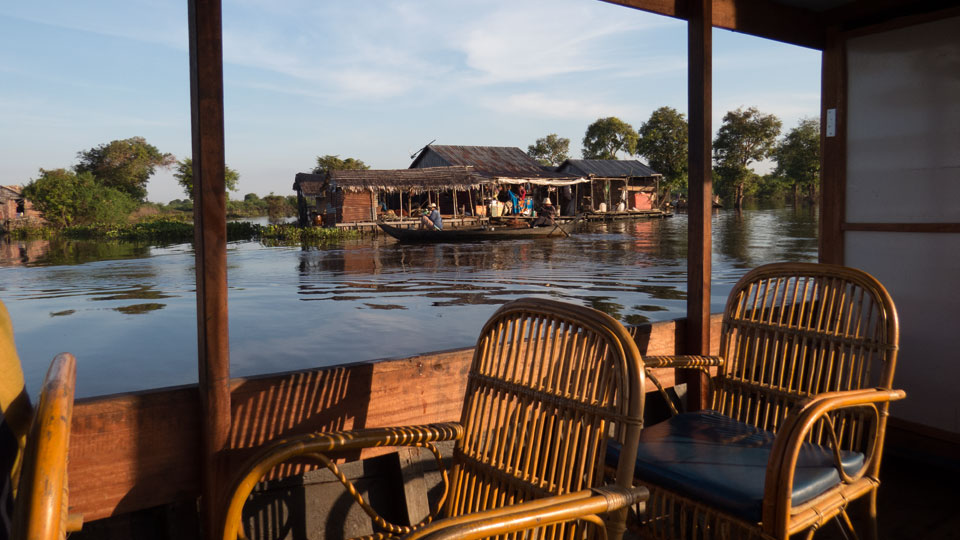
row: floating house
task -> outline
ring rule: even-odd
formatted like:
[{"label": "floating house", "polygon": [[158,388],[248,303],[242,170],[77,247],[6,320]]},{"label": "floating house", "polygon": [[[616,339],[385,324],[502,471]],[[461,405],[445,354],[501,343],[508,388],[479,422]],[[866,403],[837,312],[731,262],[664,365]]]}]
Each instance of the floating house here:
[{"label": "floating house", "polygon": [[24,197],[20,186],[6,185],[8,186],[0,186],[0,231],[5,230],[10,230],[42,219],[41,214],[33,208],[32,203]]},{"label": "floating house", "polygon": [[659,183],[662,175],[638,160],[602,160],[568,159],[556,168],[558,172],[590,178],[591,183],[590,198],[586,203],[591,211],[654,211],[658,205]]},{"label": "floating house", "polygon": [[[440,166],[412,169],[378,170],[335,170],[322,174],[298,173],[293,186],[298,196],[299,221],[301,225],[312,224],[330,226],[345,223],[372,222],[387,216],[399,218],[412,215],[415,210],[430,202],[438,202],[442,213],[458,214],[457,208],[461,203],[471,208],[472,193],[492,181],[466,166]],[[458,192],[462,194],[458,201],[457,196]]]},{"label": "floating house", "polygon": [[491,183],[508,189],[527,184],[541,199],[546,196],[556,197],[555,203],[562,215],[575,214],[578,203],[589,191],[579,188],[583,184],[587,184],[589,180],[579,175],[559,172],[550,167],[544,167],[518,147],[431,145],[426,145],[411,163],[410,168],[453,166],[469,166],[477,173],[489,179]]}]

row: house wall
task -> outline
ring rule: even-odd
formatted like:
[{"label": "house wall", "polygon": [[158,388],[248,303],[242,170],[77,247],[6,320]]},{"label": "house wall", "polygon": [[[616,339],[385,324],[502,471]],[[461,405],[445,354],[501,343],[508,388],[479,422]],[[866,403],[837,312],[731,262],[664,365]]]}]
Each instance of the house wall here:
[{"label": "house wall", "polygon": [[445,166],[449,166],[451,164],[431,150],[426,149],[419,163],[417,163],[416,168],[440,167]]},{"label": "house wall", "polygon": [[[847,147],[844,264],[869,271],[888,288],[897,306],[901,327],[901,346],[894,386],[907,390],[907,399],[892,406],[892,416],[954,434],[960,433],[960,400],[955,399],[957,382],[960,378],[960,235],[956,230],[960,219],[960,44],[960,18],[952,18],[850,38],[847,42]],[[929,224],[942,224],[939,232],[930,232]]]},{"label": "house wall", "polygon": [[371,214],[374,204],[372,192],[368,191],[362,192],[356,192],[344,191],[343,196],[342,216],[340,221],[343,223],[362,222],[367,222],[372,220]]}]

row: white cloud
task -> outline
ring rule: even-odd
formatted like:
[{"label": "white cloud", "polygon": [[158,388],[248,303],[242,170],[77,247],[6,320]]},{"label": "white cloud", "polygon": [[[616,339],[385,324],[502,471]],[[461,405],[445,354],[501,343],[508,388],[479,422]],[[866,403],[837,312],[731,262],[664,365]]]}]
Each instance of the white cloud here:
[{"label": "white cloud", "polygon": [[582,119],[591,121],[597,118],[614,115],[630,118],[642,113],[633,105],[605,103],[592,98],[564,97],[558,97],[540,92],[515,93],[504,97],[492,97],[484,98],[481,102],[484,107],[501,113],[546,118],[571,119]]}]

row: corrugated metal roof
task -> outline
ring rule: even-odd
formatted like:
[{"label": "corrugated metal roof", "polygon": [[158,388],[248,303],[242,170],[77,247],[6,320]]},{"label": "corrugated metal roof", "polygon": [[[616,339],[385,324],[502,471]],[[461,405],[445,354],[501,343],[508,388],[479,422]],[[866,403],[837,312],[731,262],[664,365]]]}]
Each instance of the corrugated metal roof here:
[{"label": "corrugated metal roof", "polygon": [[492,183],[490,179],[480,175],[470,167],[459,166],[411,169],[373,170],[334,170],[327,174],[319,174],[297,173],[293,190],[299,187],[305,196],[316,196],[321,194],[328,183],[349,191],[381,190],[391,192],[400,190],[417,192],[453,189],[462,190],[477,188],[482,184]]},{"label": "corrugated metal roof", "polygon": [[22,187],[17,185],[4,185],[0,187],[0,196],[7,198],[22,198]]},{"label": "corrugated metal roof", "polygon": [[539,163],[517,147],[472,146],[429,145],[419,154],[410,167],[415,169],[423,160],[434,161],[426,157],[432,153],[434,157],[439,157],[446,165],[457,166],[472,166],[475,171],[483,175],[493,177],[528,178],[550,178],[567,176],[550,170],[544,170]]},{"label": "corrugated metal roof", "polygon": [[649,177],[663,176],[638,160],[584,160],[568,159],[558,167],[557,171],[573,174],[605,178]]}]

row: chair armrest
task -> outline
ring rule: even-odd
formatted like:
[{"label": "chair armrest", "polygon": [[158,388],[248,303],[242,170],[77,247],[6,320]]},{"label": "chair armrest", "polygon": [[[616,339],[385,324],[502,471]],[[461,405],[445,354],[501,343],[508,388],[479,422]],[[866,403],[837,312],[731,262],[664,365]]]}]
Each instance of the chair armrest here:
[{"label": "chair armrest", "polygon": [[678,414],[677,409],[657,377],[651,370],[657,368],[697,369],[708,373],[709,367],[722,366],[724,362],[723,357],[713,356],[687,355],[679,355],[675,356],[649,356],[642,358],[646,377],[654,384],[674,416]]},{"label": "chair armrest", "polygon": [[683,355],[678,355],[674,356],[645,356],[643,360],[645,368],[674,368],[683,369],[702,368],[720,366],[724,365],[724,358],[717,356]]},{"label": "chair armrest", "polygon": [[[822,419],[830,424],[828,432],[834,456],[834,464],[843,483],[851,483],[860,479],[864,473],[879,465],[878,442],[882,447],[883,427],[886,409],[878,410],[877,405],[906,398],[906,393],[901,390],[869,389],[854,390],[822,393],[805,402],[801,407],[788,416],[778,432],[767,465],[763,514],[763,523],[775,526],[775,520],[784,520],[789,516],[795,469],[801,447],[811,431]],[[838,440],[832,421],[828,415],[835,410],[870,408],[877,417],[873,433],[869,435],[867,454],[860,470],[852,476],[846,473],[841,464]]]},{"label": "chair armrest", "polygon": [[648,499],[650,493],[646,487],[623,488],[608,486],[602,488],[590,489],[558,496],[541,498],[516,505],[438,521],[407,536],[407,540],[471,540],[506,534],[536,527],[577,520],[585,520],[603,527],[603,523],[598,515],[620,510]]},{"label": "chair armrest", "polygon": [[[223,540],[235,540],[240,532],[243,505],[259,480],[277,465],[294,457],[303,456],[320,462],[334,473],[361,506],[366,506],[352,485],[323,453],[334,451],[351,450],[376,447],[415,446],[428,447],[439,460],[439,454],[430,442],[458,440],[463,436],[463,428],[457,423],[439,423],[430,425],[355,430],[349,431],[314,433],[276,441],[262,449],[242,466],[233,484],[225,516],[223,531]],[[368,506],[363,509],[369,514],[373,511]],[[370,516],[376,520],[380,517],[374,514]],[[446,474],[444,470],[444,482],[446,485]]]},{"label": "chair armrest", "polygon": [[83,518],[78,515],[68,515],[68,497],[67,464],[76,375],[76,360],[70,353],[61,353],[54,358],[45,377],[25,447],[12,524],[12,538],[51,540],[62,538],[66,530],[79,530]]}]

